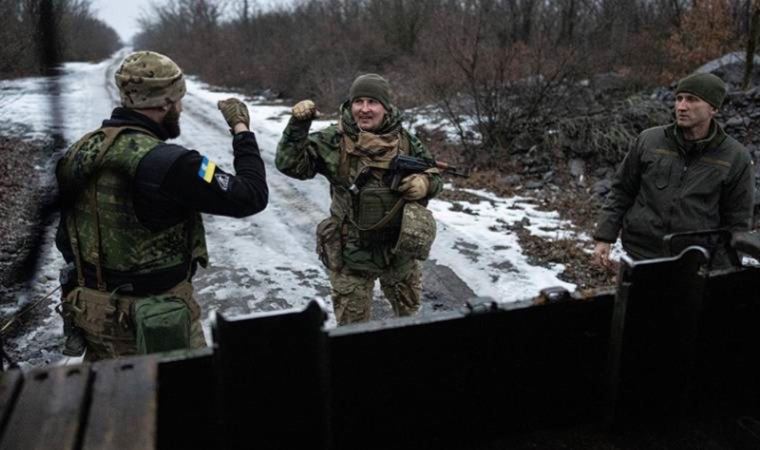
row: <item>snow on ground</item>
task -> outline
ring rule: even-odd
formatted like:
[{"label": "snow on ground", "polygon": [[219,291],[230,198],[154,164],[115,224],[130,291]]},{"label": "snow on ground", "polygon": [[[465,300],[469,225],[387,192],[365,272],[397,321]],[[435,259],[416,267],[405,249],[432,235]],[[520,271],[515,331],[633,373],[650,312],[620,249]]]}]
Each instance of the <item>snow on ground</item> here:
[{"label": "snow on ground", "polygon": [[[707,63],[695,70],[694,73],[709,73],[728,65],[737,64],[743,64],[746,60],[746,52],[742,51],[729,53]],[[754,65],[760,65],[760,56],[754,55]]]},{"label": "snow on ground", "polygon": [[404,124],[411,130],[415,130],[418,126],[430,132],[441,131],[445,134],[447,140],[458,143],[462,141],[462,137],[460,133],[460,128],[464,132],[466,143],[474,145],[482,141],[482,136],[476,130],[477,120],[472,116],[463,115],[457,118],[458,122],[458,127],[454,124],[449,116],[439,107],[425,106],[408,110],[404,117],[409,120]]},{"label": "snow on ground", "polygon": [[522,252],[516,234],[503,232],[504,225],[513,225],[527,218],[531,223],[525,227],[534,235],[550,239],[558,239],[572,236],[569,222],[560,220],[558,213],[541,211],[527,198],[521,197],[501,198],[484,191],[466,190],[467,192],[483,199],[480,203],[467,203],[467,211],[452,210],[451,202],[432,200],[430,206],[438,223],[438,234],[430,257],[450,267],[480,296],[488,296],[502,302],[516,301],[537,293],[541,287],[560,286],[572,290],[574,285],[557,280],[556,274],[565,268],[560,265],[549,268],[530,265]]},{"label": "snow on ground", "polygon": [[[199,271],[195,278],[197,297],[205,312],[204,325],[208,336],[208,327],[215,310],[232,315],[302,308],[312,299],[320,299],[329,307],[329,281],[314,251],[314,230],[318,222],[327,216],[329,203],[328,185],[323,178],[301,181],[285,177],[275,169],[273,160],[277,143],[289,117],[289,106],[262,102],[258,99],[246,99],[251,112],[251,126],[255,132],[267,169],[271,203],[264,212],[245,219],[236,219],[204,215],[211,262],[208,269]],[[438,222],[438,235],[430,257],[438,264],[448,266],[479,296],[489,296],[503,303],[531,297],[547,286],[574,287],[556,278],[563,266],[539,267],[529,264],[521,249],[516,235],[505,226],[528,219],[530,233],[551,239],[568,237],[570,227],[556,213],[542,211],[527,197],[500,198],[486,191],[468,191],[482,199],[479,203],[432,201],[430,207]],[[60,77],[60,94],[56,96],[49,79],[31,78],[0,82],[0,129],[3,133],[20,132],[27,137],[40,137],[58,126],[50,104],[60,104],[64,126],[61,131],[67,143],[96,128],[116,104],[118,97],[113,86],[113,72],[125,54],[122,50],[109,60],[98,64],[75,63],[66,65]],[[183,99],[182,135],[176,142],[199,151],[227,170],[232,170],[231,138],[226,124],[216,107],[217,101],[237,94],[218,90],[191,77],[188,81],[188,95]],[[62,261],[53,244],[55,220],[46,232],[39,266],[27,288],[19,291],[17,305],[4,305],[0,311],[6,318],[10,311],[45,294],[57,286],[57,273]],[[43,328],[26,331],[17,344],[34,347],[38,355],[29,364],[60,359],[56,349],[61,337],[61,323],[51,304]],[[314,130],[329,125],[325,120],[313,123]],[[328,325],[335,325],[332,315]]]}]

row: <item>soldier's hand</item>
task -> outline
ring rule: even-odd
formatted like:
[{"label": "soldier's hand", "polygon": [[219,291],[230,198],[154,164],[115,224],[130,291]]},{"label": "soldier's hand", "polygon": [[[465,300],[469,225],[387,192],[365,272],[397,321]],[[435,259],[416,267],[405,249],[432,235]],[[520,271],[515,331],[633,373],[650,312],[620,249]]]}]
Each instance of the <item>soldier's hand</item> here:
[{"label": "soldier's hand", "polygon": [[250,120],[247,106],[237,98],[230,98],[228,99],[219,101],[217,105],[218,107],[231,129],[234,130],[237,124],[243,124],[246,128],[250,128]]},{"label": "soldier's hand", "polygon": [[612,269],[613,265],[609,258],[611,247],[611,243],[597,241],[592,257],[592,261],[594,264],[607,269]]},{"label": "soldier's hand", "polygon": [[319,113],[314,102],[310,100],[302,100],[292,107],[292,116],[297,120],[311,120],[315,118],[319,117]]},{"label": "soldier's hand", "polygon": [[423,173],[418,174],[412,174],[402,179],[398,189],[404,199],[412,201],[419,200],[425,197],[428,193],[430,182],[428,176]]}]

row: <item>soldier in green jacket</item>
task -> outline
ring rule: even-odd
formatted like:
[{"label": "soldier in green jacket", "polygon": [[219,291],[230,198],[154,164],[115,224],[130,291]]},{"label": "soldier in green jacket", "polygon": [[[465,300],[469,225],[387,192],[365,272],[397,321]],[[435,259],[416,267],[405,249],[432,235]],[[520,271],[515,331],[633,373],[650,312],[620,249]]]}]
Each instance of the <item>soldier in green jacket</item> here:
[{"label": "soldier in green jacket", "polygon": [[421,279],[419,255],[409,255],[398,249],[399,234],[405,235],[403,224],[424,223],[417,236],[435,236],[435,225],[431,215],[428,223],[415,219],[430,213],[423,206],[442,189],[442,182],[436,169],[405,176],[396,190],[389,188],[388,171],[390,162],[399,154],[431,159],[431,155],[419,140],[402,127],[400,110],[391,103],[389,83],[377,74],[365,74],[357,78],[350,87],[349,100],[341,105],[339,123],[318,132],[309,133],[310,125],[317,112],[315,104],[309,100],[301,101],[292,108],[292,116],[279,143],[276,156],[276,167],[286,175],[299,179],[310,179],[321,173],[330,183],[330,216],[317,226],[317,252],[328,269],[332,288],[332,301],[338,324],[369,321],[374,283],[379,278],[382,290],[397,316],[413,315],[420,307]]},{"label": "soldier in green jacket", "polygon": [[201,212],[238,217],[248,216],[264,209],[269,199],[264,168],[254,134],[250,130],[246,105],[234,98],[218,104],[233,136],[235,174],[227,173],[200,153],[165,141],[179,136],[185,81],[181,69],[167,56],[143,50],[127,56],[114,76],[122,103],[98,129],[85,135],[68,150],[58,164],[56,172],[62,205],[61,219],[56,238],[57,246],[72,269],[66,282],[62,276],[64,329],[69,339],[63,354],[81,354],[82,346],[68,345],[83,337],[87,360],[92,360],[159,351],[206,346],[200,321],[201,308],[193,297],[192,277],[198,264],[205,267],[208,258]]},{"label": "soldier in green jacket", "polygon": [[597,242],[593,257],[594,263],[610,268],[609,252],[611,243],[615,242],[620,231],[624,250],[634,259],[646,259],[666,256],[663,241],[664,236],[672,233],[721,228],[733,231],[750,229],[752,220],[754,181],[753,163],[748,151],[738,142],[727,134],[714,118],[726,95],[726,84],[714,74],[699,73],[689,76],[679,81],[676,91],[674,124],[647,129],[640,134],[617,171],[610,194],[600,214],[594,238]]}]

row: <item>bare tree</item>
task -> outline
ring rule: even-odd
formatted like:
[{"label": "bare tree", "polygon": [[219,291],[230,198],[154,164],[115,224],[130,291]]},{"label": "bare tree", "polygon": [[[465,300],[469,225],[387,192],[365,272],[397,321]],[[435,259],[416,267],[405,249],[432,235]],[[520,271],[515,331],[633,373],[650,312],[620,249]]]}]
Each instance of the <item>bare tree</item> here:
[{"label": "bare tree", "polygon": [[751,16],[750,27],[748,31],[747,39],[745,65],[745,72],[743,82],[743,89],[746,90],[749,88],[752,78],[756,48],[757,44],[760,39],[760,2],[755,1],[751,2],[753,7]]},{"label": "bare tree", "polygon": [[381,28],[384,41],[389,45],[406,55],[412,55],[420,32],[432,12],[433,0],[394,0],[390,1],[380,0],[368,0],[366,13],[367,17]]}]

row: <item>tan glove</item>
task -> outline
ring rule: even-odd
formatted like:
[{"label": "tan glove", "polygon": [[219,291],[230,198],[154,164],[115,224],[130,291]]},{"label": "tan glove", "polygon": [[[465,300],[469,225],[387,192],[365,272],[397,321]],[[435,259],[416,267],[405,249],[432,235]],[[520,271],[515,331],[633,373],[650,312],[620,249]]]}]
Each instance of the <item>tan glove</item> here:
[{"label": "tan glove", "polygon": [[428,193],[430,182],[428,176],[425,174],[412,174],[401,180],[401,184],[399,186],[399,191],[402,195],[404,199],[412,201],[419,200],[425,197]]},{"label": "tan glove", "polygon": [[311,120],[319,116],[319,113],[314,102],[310,100],[302,100],[295,105],[292,109],[292,116],[297,120]]},{"label": "tan glove", "polygon": [[248,128],[250,128],[250,120],[247,106],[237,98],[230,98],[225,100],[219,101],[217,105],[231,129],[234,129],[235,125],[242,123]]}]

